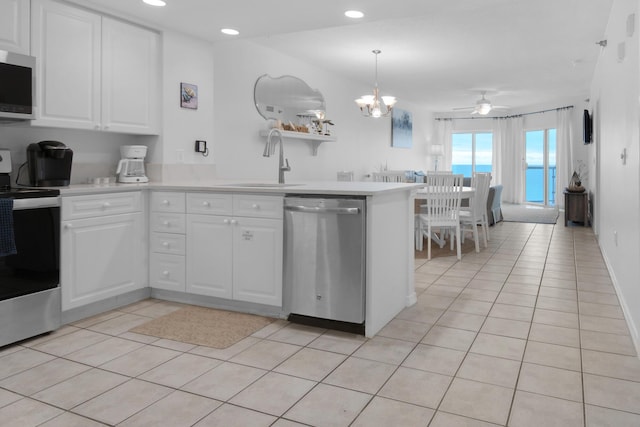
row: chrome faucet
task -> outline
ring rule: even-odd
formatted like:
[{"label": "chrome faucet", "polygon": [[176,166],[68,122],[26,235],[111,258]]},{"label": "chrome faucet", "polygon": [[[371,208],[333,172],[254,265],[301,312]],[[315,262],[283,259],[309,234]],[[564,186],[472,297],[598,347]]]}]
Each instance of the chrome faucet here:
[{"label": "chrome faucet", "polygon": [[283,145],[282,134],[280,130],[276,128],[272,128],[268,134],[267,140],[263,154],[264,157],[269,157],[274,154],[275,150],[275,145],[272,140],[272,135],[277,134],[279,141],[279,166],[278,183],[283,184],[285,183],[284,172],[287,172],[291,170],[288,160],[284,158],[283,149]]}]

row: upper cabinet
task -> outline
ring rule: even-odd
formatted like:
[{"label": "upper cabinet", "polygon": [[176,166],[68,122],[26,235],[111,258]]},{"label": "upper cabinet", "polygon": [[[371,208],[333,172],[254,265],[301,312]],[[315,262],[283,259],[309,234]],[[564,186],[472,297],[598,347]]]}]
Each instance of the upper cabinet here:
[{"label": "upper cabinet", "polygon": [[159,93],[160,55],[159,34],[112,19],[102,18],[102,124],[105,130],[132,133],[158,133],[159,123],[159,115],[157,111],[160,104]]},{"label": "upper cabinet", "polygon": [[32,0],[31,43],[31,54],[37,57],[37,120],[31,121],[33,125],[97,130],[135,134],[159,134],[159,101],[160,37],[158,33],[51,0]]},{"label": "upper cabinet", "polygon": [[30,51],[29,34],[30,0],[0,0],[0,50],[4,50],[29,55]]}]

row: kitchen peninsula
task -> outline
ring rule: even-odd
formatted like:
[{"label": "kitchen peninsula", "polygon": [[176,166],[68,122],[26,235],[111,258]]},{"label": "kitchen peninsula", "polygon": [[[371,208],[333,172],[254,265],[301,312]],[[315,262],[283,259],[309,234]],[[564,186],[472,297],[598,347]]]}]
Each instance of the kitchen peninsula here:
[{"label": "kitchen peninsula", "polygon": [[[63,321],[69,322],[151,296],[157,298],[281,317],[288,316],[282,304],[283,227],[282,222],[283,201],[286,196],[354,197],[366,200],[365,267],[365,336],[372,337],[400,311],[416,301],[413,280],[413,199],[419,184],[364,182],[310,182],[287,184],[256,182],[197,181],[138,184],[74,185],[62,189],[62,254],[61,283],[63,298]],[[227,242],[219,238],[222,227],[240,223],[253,223],[257,241],[266,236],[260,246],[255,246],[249,254],[237,252],[243,241],[254,238],[251,230],[241,233]],[[85,266],[96,238],[101,240],[100,254]],[[95,275],[114,275],[109,284]],[[208,259],[226,272],[218,279],[216,269]],[[260,282],[257,288],[242,278]],[[127,265],[108,264],[114,260]],[[116,255],[107,253],[109,247]]]}]

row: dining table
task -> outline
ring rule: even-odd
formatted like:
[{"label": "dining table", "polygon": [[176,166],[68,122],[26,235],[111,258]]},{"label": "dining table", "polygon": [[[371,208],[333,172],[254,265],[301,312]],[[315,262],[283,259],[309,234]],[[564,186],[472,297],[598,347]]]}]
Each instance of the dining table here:
[{"label": "dining table", "polygon": [[[430,195],[434,193],[429,191],[429,187],[425,186],[417,190],[415,196],[415,211],[416,215],[422,212],[420,210],[423,204],[422,200],[428,200]],[[461,200],[469,200],[469,206],[471,203],[471,201],[476,191],[474,187],[464,186],[461,191]],[[433,233],[431,240],[435,242],[442,248],[443,248],[446,242],[441,232],[440,235]],[[420,227],[416,227],[416,233],[421,233]]]}]

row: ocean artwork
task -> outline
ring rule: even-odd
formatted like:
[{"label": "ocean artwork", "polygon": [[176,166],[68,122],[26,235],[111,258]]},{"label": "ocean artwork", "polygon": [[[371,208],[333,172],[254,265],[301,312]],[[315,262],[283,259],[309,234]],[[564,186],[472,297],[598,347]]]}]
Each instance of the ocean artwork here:
[{"label": "ocean artwork", "polygon": [[412,148],[412,114],[411,112],[399,109],[392,109],[392,147],[401,148]]}]

